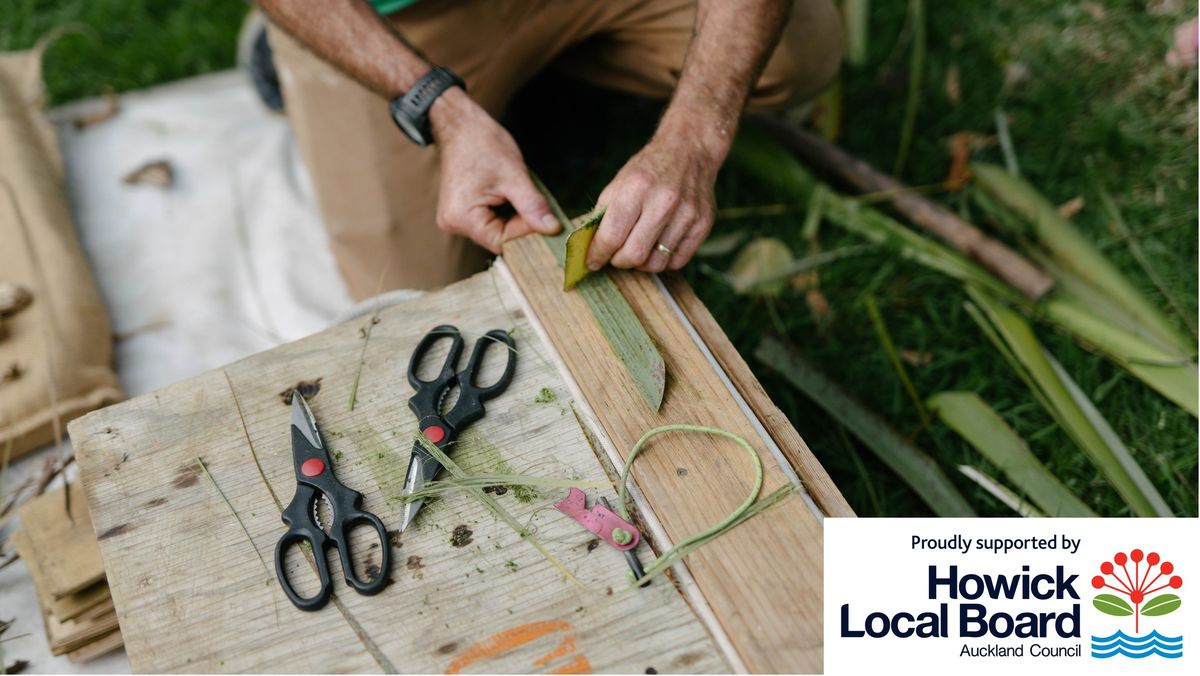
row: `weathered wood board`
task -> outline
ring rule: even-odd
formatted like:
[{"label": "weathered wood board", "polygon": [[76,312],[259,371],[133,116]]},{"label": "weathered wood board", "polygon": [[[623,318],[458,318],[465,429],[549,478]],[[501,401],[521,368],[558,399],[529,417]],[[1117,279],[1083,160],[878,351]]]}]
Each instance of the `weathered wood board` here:
[{"label": "weathered wood board", "polygon": [[[626,568],[620,554],[603,546],[589,549],[590,534],[549,507],[553,494],[523,504],[512,491],[498,499],[593,591],[580,590],[468,495],[451,495],[427,505],[393,552],[393,584],[376,597],[363,597],[346,588],[332,559],[336,602],[313,614],[292,608],[269,570],[276,541],[284,531],[275,498],[287,504],[294,487],[286,406],[279,393],[301,381],[322,380],[310,403],[333,456],[338,479],[365,494],[364,506],[393,528],[399,523],[401,486],[416,422],[405,404],[411,392],[404,375],[409,355],[419,338],[436,324],[453,323],[473,338],[492,328],[514,329],[519,352],[515,379],[453,456],[468,471],[494,471],[506,465],[516,470],[564,478],[603,479],[604,473],[573,412],[568,386],[522,312],[514,288],[487,272],[431,295],[382,310],[368,343],[354,411],[347,401],[363,344],[360,331],[366,320],[354,321],[79,419],[70,428],[131,664],[135,670],[158,672],[337,672],[360,671],[441,672],[724,671],[732,669],[712,635],[673,586],[661,579],[645,589],[624,594]],[[472,543],[460,548],[450,544],[450,532],[460,524],[472,529]],[[196,460],[201,459],[249,532],[249,539]],[[557,395],[552,403],[535,402],[543,387]],[[767,555],[775,563],[794,554],[781,550]],[[261,464],[266,484],[255,467],[251,444]]]},{"label": "weathered wood board", "polygon": [[[537,238],[524,238],[507,243],[503,257],[529,306],[565,364],[622,462],[645,431],[666,424],[682,423],[722,427],[762,446],[759,432],[668,298],[666,289],[646,274],[615,271],[609,273],[663,354],[668,374],[666,393],[658,412],[643,404],[630,377],[618,359],[605,359],[606,341],[579,294],[560,292],[557,280],[544,273],[556,267],[548,246]],[[814,672],[822,669],[822,513],[816,505],[794,496],[689,555],[687,566],[704,599],[745,668],[755,672]],[[649,508],[673,542],[717,523],[745,498],[755,475],[750,461],[733,442],[715,437],[676,433],[652,440],[634,473]],[[771,454],[760,451],[765,476],[763,491],[768,493],[791,479]],[[802,480],[828,489],[828,478],[820,471],[821,481]]]}]

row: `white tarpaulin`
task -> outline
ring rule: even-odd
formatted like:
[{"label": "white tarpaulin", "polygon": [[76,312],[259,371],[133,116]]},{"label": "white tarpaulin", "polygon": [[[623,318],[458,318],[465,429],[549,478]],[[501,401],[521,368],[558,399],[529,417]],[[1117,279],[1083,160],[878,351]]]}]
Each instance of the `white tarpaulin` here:
[{"label": "white tarpaulin", "polygon": [[[105,104],[91,100],[52,111],[67,171],[68,190],[80,236],[108,307],[116,340],[116,368],[127,395],[133,397],[325,328],[353,305],[337,272],[286,119],[262,108],[242,73],[230,72],[206,76],[120,97],[118,114],[106,121],[77,130],[73,121]],[[7,636],[30,635],[4,643],[5,658],[31,660],[29,671],[120,672],[130,669],[122,652],[84,666],[49,656],[32,583],[22,562],[0,572],[0,619],[17,619]],[[157,159],[170,163],[175,180],[171,187],[125,184],[124,176]],[[5,482],[8,490],[40,468],[48,448],[15,462]]]}]

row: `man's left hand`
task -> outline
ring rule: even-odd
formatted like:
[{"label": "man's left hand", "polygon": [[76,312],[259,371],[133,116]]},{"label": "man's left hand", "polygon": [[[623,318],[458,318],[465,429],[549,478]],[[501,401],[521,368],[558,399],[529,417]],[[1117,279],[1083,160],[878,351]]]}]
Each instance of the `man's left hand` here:
[{"label": "man's left hand", "polygon": [[679,269],[691,259],[712,228],[715,202],[714,185],[721,161],[695,145],[693,139],[676,137],[669,139],[655,138],[628,162],[601,194],[597,203],[607,209],[589,249],[587,264],[593,272],[609,262],[615,267],[654,272]]}]

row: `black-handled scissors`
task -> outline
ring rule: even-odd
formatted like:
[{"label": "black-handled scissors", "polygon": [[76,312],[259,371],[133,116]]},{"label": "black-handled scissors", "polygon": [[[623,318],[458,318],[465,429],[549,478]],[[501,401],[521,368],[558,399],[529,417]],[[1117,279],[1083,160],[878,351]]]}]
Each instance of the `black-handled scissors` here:
[{"label": "black-handled scissors", "polygon": [[[362,594],[371,595],[382,590],[387,584],[390,567],[390,542],[384,525],[377,516],[361,509],[363,495],[340,483],[334,476],[330,457],[323,443],[311,410],[300,393],[293,393],[290,430],[297,485],[293,499],[282,513],[282,519],[289,529],[278,541],[275,554],[277,576],[286,595],[298,608],[308,611],[318,610],[327,604],[332,588],[326,555],[329,546],[338,549],[346,583]],[[288,548],[303,542],[310,543],[320,583],[320,591],[306,599],[297,593],[287,576],[285,568],[285,555]],[[378,573],[368,581],[359,579],[354,570],[350,548],[350,532],[355,526],[364,524],[374,528],[379,538],[381,557]],[[328,533],[322,526],[317,511],[321,498],[327,502],[331,515]]]},{"label": "black-handled scissors", "polygon": [[[503,330],[492,330],[477,340],[466,366],[460,371],[456,370],[465,343],[458,327],[441,324],[423,337],[414,350],[409,364],[407,376],[416,393],[409,401],[409,407],[417,417],[419,429],[429,441],[448,454],[452,445],[465,428],[485,415],[484,402],[501,394],[512,381],[516,360],[514,340]],[[414,442],[405,482],[406,492],[418,490],[437,475],[441,466],[419,442]],[[444,339],[452,340],[450,350],[439,374],[430,381],[420,380],[418,370],[426,355],[437,342]],[[481,386],[477,381],[485,354],[492,347],[505,351],[507,360],[503,373],[494,384]],[[413,500],[404,506],[400,531],[406,530],[422,505],[424,500]],[[451,409],[443,413],[441,409],[446,397],[457,384],[459,390],[457,401]]]}]

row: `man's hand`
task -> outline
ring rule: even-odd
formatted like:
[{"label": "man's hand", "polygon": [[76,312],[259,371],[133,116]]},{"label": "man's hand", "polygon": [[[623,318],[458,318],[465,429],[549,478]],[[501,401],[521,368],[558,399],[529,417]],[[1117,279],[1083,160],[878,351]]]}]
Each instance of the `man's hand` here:
[{"label": "man's hand", "polygon": [[588,267],[593,271],[610,262],[613,266],[654,272],[684,267],[711,231],[715,207],[714,190],[716,175],[731,146],[741,112],[751,88],[777,42],[792,0],[698,0],[695,28],[676,91],[650,143],[627,163],[600,196],[599,205],[607,209],[588,251]]},{"label": "man's hand", "polygon": [[[600,196],[598,203],[606,207],[605,215],[589,249],[588,265],[594,272],[608,262],[619,268],[633,268],[650,272],[678,269],[688,262],[712,229],[715,199],[714,184],[721,161],[696,146],[693,139],[669,137],[652,141],[627,163]],[[667,249],[670,255],[658,249],[659,244]]]},{"label": "man's hand", "polygon": [[[469,238],[490,251],[499,254],[502,243],[532,232],[554,234],[561,228],[545,200],[533,184],[518,147],[507,131],[459,88],[450,88],[430,108],[434,136],[441,153],[441,176],[437,218],[437,226],[447,232]],[[515,215],[502,207],[510,204]]]}]

